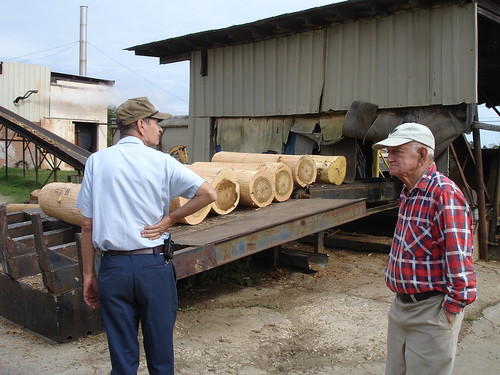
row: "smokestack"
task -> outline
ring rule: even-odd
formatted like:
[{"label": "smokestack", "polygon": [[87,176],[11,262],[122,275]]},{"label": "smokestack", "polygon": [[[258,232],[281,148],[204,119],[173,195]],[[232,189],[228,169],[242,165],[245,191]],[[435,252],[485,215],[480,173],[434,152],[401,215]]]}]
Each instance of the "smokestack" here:
[{"label": "smokestack", "polygon": [[87,6],[80,6],[80,53],[79,76],[87,76]]}]

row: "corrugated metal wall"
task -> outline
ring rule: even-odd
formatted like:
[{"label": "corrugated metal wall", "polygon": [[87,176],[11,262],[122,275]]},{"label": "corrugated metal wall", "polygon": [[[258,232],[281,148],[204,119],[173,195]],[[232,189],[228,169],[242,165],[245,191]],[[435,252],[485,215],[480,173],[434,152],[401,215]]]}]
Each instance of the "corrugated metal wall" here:
[{"label": "corrugated metal wall", "polygon": [[437,104],[448,105],[477,102],[477,77],[476,72],[477,62],[475,3],[462,7],[456,6],[445,8],[437,8],[333,27],[328,30],[328,44],[324,98],[322,110],[335,109],[346,110],[355,99],[377,104],[382,108],[425,106]]},{"label": "corrugated metal wall", "polygon": [[[98,125],[107,123],[107,104],[111,102],[111,90],[110,86],[91,83],[74,82],[70,79],[66,80],[60,80],[51,84],[51,72],[48,67],[10,62],[3,62],[1,66],[0,83],[0,105],[31,121],[36,123],[71,142],[75,142],[75,122],[86,123],[91,127],[96,127],[97,139],[95,140],[97,149],[107,148],[107,125]],[[14,100],[20,96],[24,96],[28,90],[38,90],[38,93],[32,94],[26,99],[14,104]],[[12,162],[22,158],[22,148],[12,153]],[[66,169],[67,167],[64,163],[61,168]]]},{"label": "corrugated metal wall", "polygon": [[324,79],[325,53],[325,40],[326,30],[318,30],[283,38],[273,39],[262,42],[209,50],[207,75],[202,77],[199,73],[201,68],[201,53],[195,53],[191,63],[191,115],[230,116],[258,116],[318,112]]},{"label": "corrugated metal wall", "polygon": [[[51,72],[48,67],[33,65],[22,64],[13,62],[2,62],[2,74],[0,74],[0,105],[17,114],[34,122],[40,122],[40,119],[49,115],[50,87]],[[19,96],[24,96],[28,90],[38,90],[38,93],[30,95],[28,99],[19,101],[17,105],[12,102]]]},{"label": "corrugated metal wall", "polygon": [[212,122],[210,117],[195,117],[189,116],[188,137],[188,142],[187,149],[189,162],[206,161],[210,161],[210,157],[213,152],[210,147],[211,141],[211,130]]},{"label": "corrugated metal wall", "polygon": [[441,104],[475,103],[477,82],[476,71],[476,4],[467,4],[419,11],[352,23],[261,42],[209,50],[207,62],[207,76],[200,76],[202,53],[194,53],[191,64],[191,116],[267,116],[314,113],[331,110],[347,110],[354,99],[378,104],[382,108],[421,106]]}]

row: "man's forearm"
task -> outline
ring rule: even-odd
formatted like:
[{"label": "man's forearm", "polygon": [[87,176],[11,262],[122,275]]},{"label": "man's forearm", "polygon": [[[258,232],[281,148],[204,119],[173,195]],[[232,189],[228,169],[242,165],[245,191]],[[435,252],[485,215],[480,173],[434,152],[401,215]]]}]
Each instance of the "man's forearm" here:
[{"label": "man's forearm", "polygon": [[89,278],[96,275],[95,266],[95,251],[92,240],[92,220],[84,217],[84,223],[82,227],[82,260],[83,278]]},{"label": "man's forearm", "polygon": [[174,211],[167,214],[158,222],[153,225],[145,226],[141,232],[141,236],[153,240],[160,238],[163,234],[168,231],[171,226],[180,220],[196,212],[206,206],[210,204],[217,199],[217,194],[211,185],[206,182],[204,182],[199,188],[194,197],[185,204]]},{"label": "man's forearm", "polygon": [[185,217],[195,213],[199,210],[215,201],[217,198],[217,193],[213,188],[208,182],[204,182],[197,191],[196,195],[182,206],[173,212],[169,213],[170,218],[174,223]]}]

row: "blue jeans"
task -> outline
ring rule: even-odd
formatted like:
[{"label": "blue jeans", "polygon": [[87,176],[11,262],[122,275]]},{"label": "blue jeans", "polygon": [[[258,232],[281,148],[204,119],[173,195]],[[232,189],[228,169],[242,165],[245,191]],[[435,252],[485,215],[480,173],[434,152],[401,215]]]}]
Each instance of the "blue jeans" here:
[{"label": "blue jeans", "polygon": [[98,280],[99,284],[99,299],[101,315],[107,332],[108,342],[112,366],[111,375],[136,375],[139,364],[139,353],[138,330],[140,321],[144,342],[144,347],[149,373],[153,375],[169,375],[174,373],[173,331],[178,308],[175,271],[172,262],[165,264],[162,254],[155,254],[143,255],[124,255],[102,256]]}]

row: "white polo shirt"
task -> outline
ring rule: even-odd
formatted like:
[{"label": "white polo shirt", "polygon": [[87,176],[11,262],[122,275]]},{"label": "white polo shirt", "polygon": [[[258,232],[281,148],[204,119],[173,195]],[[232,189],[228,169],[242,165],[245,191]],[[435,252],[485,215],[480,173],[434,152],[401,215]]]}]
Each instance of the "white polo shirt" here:
[{"label": "white polo shirt", "polygon": [[92,154],[86,162],[84,178],[75,206],[82,210],[82,215],[93,220],[93,244],[96,249],[105,250],[131,250],[162,245],[164,239],[168,238],[168,232],[162,238],[153,241],[142,237],[140,233],[146,225],[156,224],[168,211],[172,199],[179,196],[189,199],[193,197],[198,189],[205,180],[169,155],[146,146],[139,138],[130,136],[120,140],[116,145]]}]

